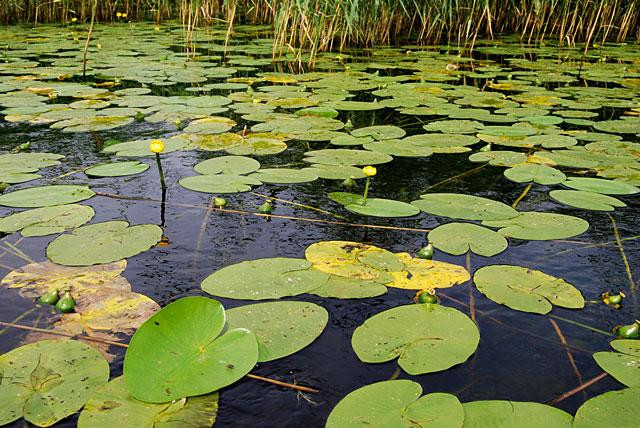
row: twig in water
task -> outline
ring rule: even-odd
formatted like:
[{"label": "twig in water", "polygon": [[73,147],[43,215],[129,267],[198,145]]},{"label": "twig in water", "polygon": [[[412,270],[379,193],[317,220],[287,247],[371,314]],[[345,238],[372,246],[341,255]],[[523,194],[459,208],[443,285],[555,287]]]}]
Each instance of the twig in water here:
[{"label": "twig in water", "polygon": [[529,183],[525,188],[519,197],[516,199],[512,205],[512,209],[513,207],[515,209],[517,206],[528,193],[532,187],[532,183]]},{"label": "twig in water", "polygon": [[[582,376],[576,364],[570,349],[567,347],[568,343],[556,321],[552,319],[549,319],[550,324],[551,323],[563,346],[568,359],[572,367],[580,385],[583,385],[583,381]],[[586,399],[586,392],[585,394],[585,401]]]},{"label": "twig in water", "polygon": [[617,245],[621,254],[621,257],[625,267],[627,275],[630,285],[630,290],[633,294],[635,291],[636,285],[634,281],[629,262],[626,255],[623,245],[621,241],[619,233],[615,219],[609,214],[607,214],[611,221],[616,242]]},{"label": "twig in water", "polygon": [[420,193],[424,193],[434,188],[447,183],[475,173],[486,167],[487,164],[484,164],[480,166],[467,171],[457,175],[441,181],[436,183],[435,184],[428,187]]},{"label": "twig in water", "polygon": [[554,399],[547,401],[545,404],[554,405],[582,391],[603,379],[609,375],[605,372],[604,372],[594,378],[567,392],[562,394]]}]

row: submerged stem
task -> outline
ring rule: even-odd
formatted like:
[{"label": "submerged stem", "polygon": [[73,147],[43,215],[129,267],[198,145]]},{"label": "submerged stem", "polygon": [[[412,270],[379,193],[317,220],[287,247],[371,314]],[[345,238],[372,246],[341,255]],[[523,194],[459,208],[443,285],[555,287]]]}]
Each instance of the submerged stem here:
[{"label": "submerged stem", "polygon": [[366,206],[367,198],[369,189],[370,181],[370,177],[368,176],[366,180],[362,204],[364,206]]},{"label": "submerged stem", "polygon": [[159,175],[162,189],[164,190],[167,188],[166,185],[165,181],[164,174],[159,153],[155,153],[157,166],[158,168]]}]

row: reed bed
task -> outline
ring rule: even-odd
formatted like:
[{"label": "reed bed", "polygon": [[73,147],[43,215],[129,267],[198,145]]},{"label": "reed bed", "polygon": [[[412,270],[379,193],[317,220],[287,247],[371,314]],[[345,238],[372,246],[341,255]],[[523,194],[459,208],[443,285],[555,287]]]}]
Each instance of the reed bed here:
[{"label": "reed bed", "polygon": [[[572,46],[581,42],[602,44],[606,42],[640,41],[640,0],[98,0],[96,11],[97,22],[109,22],[119,19],[116,13],[126,14],[126,20],[152,20],[158,22],[178,18],[189,31],[213,23],[226,23],[231,34],[234,23],[272,24],[274,33],[274,54],[308,51],[312,58],[319,52],[351,46],[369,46],[407,42],[424,44],[445,43],[472,48],[478,38],[490,38],[499,33],[520,33],[523,42],[540,43],[550,38],[556,39],[560,44]],[[93,0],[1,0],[0,5],[0,21],[7,23],[19,22],[38,23],[49,22],[90,21]]]}]

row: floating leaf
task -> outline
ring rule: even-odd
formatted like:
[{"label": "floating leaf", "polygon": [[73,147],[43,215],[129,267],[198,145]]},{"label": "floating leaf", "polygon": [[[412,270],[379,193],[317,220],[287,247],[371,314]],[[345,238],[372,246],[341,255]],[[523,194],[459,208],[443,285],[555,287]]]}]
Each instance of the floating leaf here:
[{"label": "floating leaf", "polygon": [[258,358],[258,346],[255,335],[244,329],[232,329],[219,336],[225,324],[225,316],[224,309],[218,301],[204,297],[193,296],[180,299],[168,305],[154,315],[139,328],[131,339],[124,361],[123,373],[127,389],[135,399],[152,403],[165,403],[172,400],[214,392],[239,380],[255,366]]},{"label": "floating leaf", "polygon": [[333,192],[328,195],[330,199],[343,204],[347,210],[363,215],[392,218],[397,217],[410,217],[418,214],[421,211],[413,205],[403,202],[389,199],[373,198],[367,198],[365,206],[364,199],[359,195],[343,192]]},{"label": "floating leaf", "polygon": [[402,270],[405,266],[396,255],[384,249],[370,245],[347,241],[322,241],[310,245],[305,252],[306,259],[313,264],[314,268],[320,271],[347,278],[385,283],[393,279],[389,272]]},{"label": "floating leaf", "polygon": [[505,177],[515,182],[522,183],[534,182],[543,185],[552,185],[561,183],[566,180],[566,176],[560,171],[550,166],[533,164],[526,164],[512,167],[504,171]]},{"label": "floating leaf", "polygon": [[355,330],[352,339],[352,345],[359,359],[367,363],[381,363],[398,358],[398,365],[409,374],[414,375],[441,371],[463,362],[476,351],[479,341],[479,332],[474,322],[461,312],[453,308],[430,304],[413,304],[393,308],[374,315]]},{"label": "floating leaf", "polygon": [[562,214],[539,212],[521,212],[518,216],[511,219],[503,220],[484,220],[481,225],[500,228],[499,233],[506,237],[510,237],[528,240],[547,240],[564,239],[576,236],[582,234],[590,227],[587,221],[577,217]]},{"label": "floating leaf", "polygon": [[470,155],[469,160],[472,162],[487,162],[491,165],[496,166],[501,166],[512,167],[523,163],[527,161],[527,155],[523,153],[508,151],[490,151],[488,152],[478,152]]},{"label": "floating leaf", "polygon": [[248,157],[240,156],[221,156],[200,162],[194,166],[194,170],[200,174],[210,175],[221,174],[229,174],[242,175],[257,171],[260,167],[260,163],[258,161]]},{"label": "floating leaf", "polygon": [[470,278],[470,274],[464,267],[453,264],[440,261],[429,260],[418,258],[413,258],[407,253],[397,253],[395,254],[404,265],[403,270],[398,272],[392,272],[393,281],[385,284],[390,287],[415,290],[419,290],[443,288],[447,288],[467,282]]},{"label": "floating leaf", "polygon": [[584,307],[584,300],[579,290],[569,283],[559,278],[554,277],[543,272],[519,266],[505,265],[492,265],[483,267],[476,271],[474,275],[474,281],[478,290],[496,303],[503,304],[513,309],[533,313],[545,314],[552,310],[552,305],[568,308],[577,309]]},{"label": "floating leaf", "polygon": [[367,150],[337,149],[326,149],[322,150],[317,150],[306,152],[304,161],[315,164],[334,165],[375,165],[389,162],[393,160],[391,156],[381,153],[372,152]]},{"label": "floating leaf", "polygon": [[504,203],[485,198],[470,195],[450,193],[434,193],[421,195],[421,199],[411,203],[423,211],[434,215],[469,220],[500,220],[513,218],[519,215],[517,211]]},{"label": "floating leaf", "polygon": [[605,211],[613,211],[617,207],[624,207],[627,205],[616,198],[598,193],[578,190],[554,190],[549,193],[549,196],[553,199],[568,206],[590,210]]},{"label": "floating leaf", "polygon": [[125,221],[107,221],[77,228],[70,234],[64,234],[52,241],[47,248],[47,257],[55,263],[70,266],[86,266],[104,263],[108,263],[136,255],[150,248],[159,242],[162,236],[162,229],[156,225],[148,224],[131,226]]},{"label": "floating leaf", "polygon": [[578,140],[572,137],[564,135],[533,135],[525,138],[521,143],[532,146],[536,146],[539,145],[547,149],[564,148],[576,145],[578,142]]},{"label": "floating leaf", "polygon": [[138,174],[146,171],[150,166],[146,164],[138,161],[127,161],[125,162],[116,162],[97,165],[89,168],[84,171],[86,175],[97,177],[118,177]]},{"label": "floating leaf", "polygon": [[130,395],[125,387],[124,378],[121,376],[114,379],[96,391],[86,404],[78,420],[78,428],[111,428],[115,426],[128,427],[144,427],[185,426],[205,428],[213,425],[217,416],[218,406],[218,393],[214,393],[185,399],[181,399],[173,403],[153,404],[137,400]]},{"label": "floating leaf", "polygon": [[428,233],[428,240],[437,248],[452,255],[461,255],[471,251],[476,254],[489,257],[499,254],[507,248],[508,244],[505,238],[501,235],[497,233],[478,225],[466,223],[458,223],[454,222],[439,226]]},{"label": "floating leaf", "polygon": [[335,275],[331,275],[328,281],[324,285],[310,291],[308,293],[323,297],[345,299],[369,298],[384,295],[387,291],[387,287],[379,282],[348,278]]},{"label": "floating leaf", "polygon": [[315,164],[308,168],[304,168],[303,170],[308,170],[316,174],[319,178],[339,180],[344,180],[350,178],[357,179],[366,177],[365,176],[361,168],[343,165],[329,165]]},{"label": "floating leaf", "polygon": [[464,422],[464,428],[507,427],[534,428],[542,427],[549,428],[571,428],[573,419],[571,415],[559,409],[542,404],[529,402],[520,402],[497,400],[486,400],[463,403],[464,413],[465,417]]},{"label": "floating leaf", "polygon": [[598,365],[605,371],[621,383],[628,387],[640,387],[640,376],[638,372],[640,371],[640,348],[637,340],[627,339],[615,340],[611,342],[611,346],[619,352],[596,352],[593,356]]},{"label": "floating leaf", "polygon": [[401,128],[397,126],[391,125],[380,125],[376,126],[371,126],[363,128],[356,129],[351,131],[351,135],[357,138],[369,136],[376,140],[385,140],[401,138],[405,136],[406,132]]},{"label": "floating leaf", "polygon": [[0,205],[12,207],[26,208],[49,207],[59,205],[70,204],[88,199],[96,195],[88,186],[66,185],[51,185],[49,186],[44,186],[27,188],[0,195]]},{"label": "floating leaf", "polygon": [[250,176],[264,183],[277,184],[287,184],[304,183],[314,181],[318,179],[318,176],[312,171],[305,169],[300,170],[287,168],[262,168]]},{"label": "floating leaf", "polygon": [[260,185],[263,183],[256,178],[242,175],[228,174],[221,174],[213,175],[205,174],[207,175],[191,176],[180,179],[179,184],[187,189],[199,192],[216,194],[225,193],[232,193],[245,192],[251,190],[251,185]]},{"label": "floating leaf", "polygon": [[612,195],[628,195],[640,192],[639,188],[630,184],[621,181],[582,177],[570,177],[562,184],[572,189]]},{"label": "floating leaf", "polygon": [[280,139],[276,138],[262,137],[248,135],[250,136],[244,138],[240,144],[227,148],[226,151],[231,154],[236,155],[252,155],[261,156],[280,153],[286,150],[288,147],[286,143]]},{"label": "floating leaf", "polygon": [[394,156],[405,157],[426,157],[430,156],[434,153],[434,149],[431,147],[414,144],[405,140],[386,140],[382,141],[378,141],[364,144],[363,147],[368,150]]},{"label": "floating leaf", "polygon": [[403,379],[378,382],[362,387],[348,394],[337,404],[330,414],[326,424],[326,428],[377,427],[381,428],[396,427],[423,427],[462,428],[464,417],[463,407],[454,395],[442,393],[433,393],[420,397],[423,388],[418,383]]},{"label": "floating leaf", "polygon": [[43,207],[21,212],[0,218],[0,232],[11,233],[21,231],[22,236],[28,237],[49,235],[63,232],[80,226],[92,219],[95,214],[93,208],[84,205],[74,204],[49,207]]},{"label": "floating leaf", "polygon": [[328,312],[322,307],[312,303],[291,301],[276,301],[237,307],[226,311],[228,329],[244,328],[255,334],[258,341],[259,354],[258,362],[272,361],[295,353],[312,343],[323,332],[328,320]]},{"label": "floating leaf", "polygon": [[29,422],[41,427],[50,426],[78,411],[95,391],[107,382],[109,375],[109,367],[107,361],[94,349],[78,341],[72,340],[46,340],[22,346],[0,356],[0,372],[4,381],[0,386],[0,424],[4,425],[23,417]]},{"label": "floating leaf", "polygon": [[311,269],[311,263],[303,259],[285,258],[268,258],[242,262],[225,267],[213,273],[203,280],[201,286],[204,291],[215,296],[238,299],[255,300],[277,299],[282,297],[298,295],[320,287],[329,279],[327,274]]},{"label": "floating leaf", "polygon": [[205,117],[205,118],[194,120],[183,131],[187,133],[204,134],[219,134],[227,131],[233,128],[236,124],[236,122],[228,118],[222,117]]},{"label": "floating leaf", "polygon": [[640,388],[625,388],[625,389],[614,391],[610,391],[587,400],[577,411],[574,419],[573,428],[591,428],[614,427],[631,427],[636,426],[640,417]]}]

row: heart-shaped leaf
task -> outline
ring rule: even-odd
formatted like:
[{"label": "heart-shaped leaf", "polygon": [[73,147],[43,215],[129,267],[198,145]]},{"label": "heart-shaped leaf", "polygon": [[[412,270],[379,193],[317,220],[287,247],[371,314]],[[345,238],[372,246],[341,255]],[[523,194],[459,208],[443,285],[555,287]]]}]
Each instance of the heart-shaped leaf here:
[{"label": "heart-shaped leaf", "polygon": [[96,195],[88,186],[66,185],[51,185],[49,186],[33,187],[19,190],[0,195],[0,205],[12,207],[27,208],[47,207],[59,205],[70,204],[88,199]]},{"label": "heart-shaped leaf", "polygon": [[459,223],[455,222],[439,226],[428,233],[428,240],[437,248],[450,254],[457,255],[461,255],[471,251],[476,254],[488,257],[498,254],[505,250],[508,245],[507,241],[502,235],[478,225],[466,223]]},{"label": "heart-shaped leaf", "polygon": [[26,237],[43,236],[58,233],[81,226],[92,219],[95,214],[93,208],[84,205],[74,204],[38,208],[13,214],[6,217],[0,218],[0,232],[12,233],[20,230],[22,235]]}]

